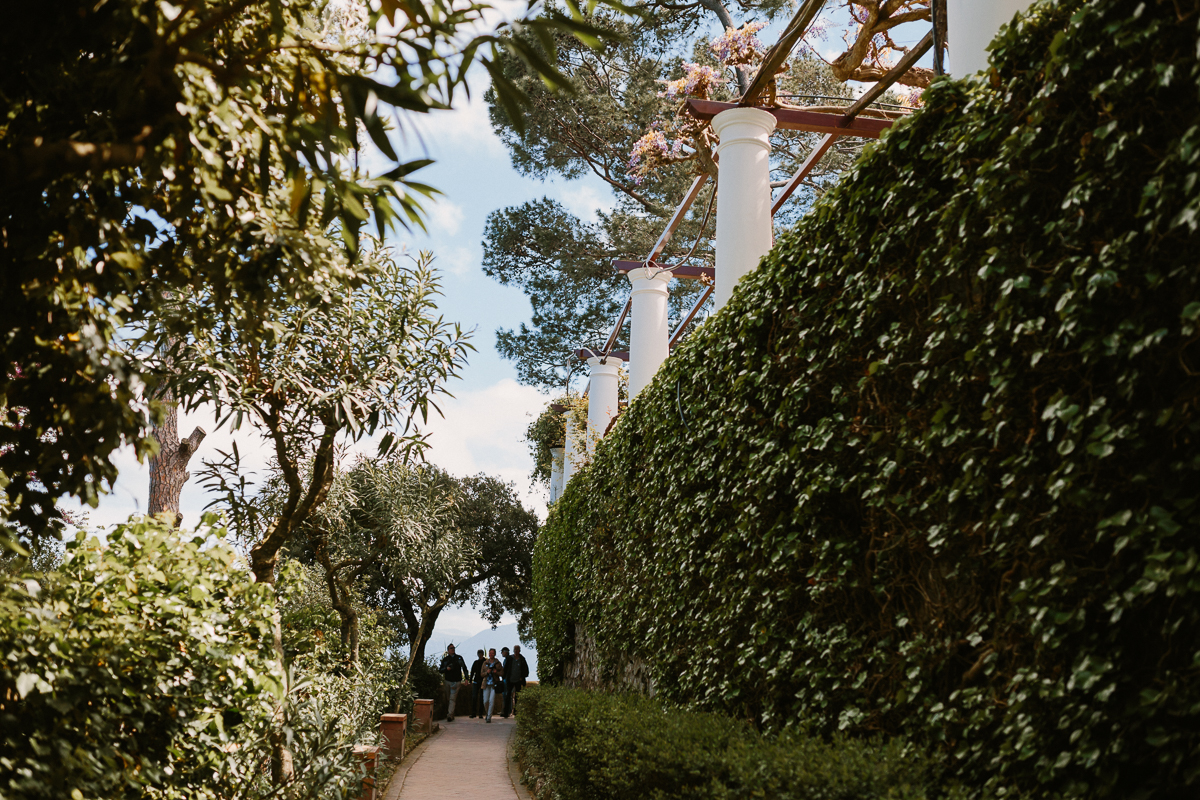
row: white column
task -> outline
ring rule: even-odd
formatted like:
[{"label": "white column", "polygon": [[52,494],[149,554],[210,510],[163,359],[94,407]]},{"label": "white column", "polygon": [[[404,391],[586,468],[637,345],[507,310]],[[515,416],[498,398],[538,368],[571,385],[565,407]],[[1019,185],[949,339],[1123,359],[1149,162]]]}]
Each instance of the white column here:
[{"label": "white column", "polygon": [[569,411],[566,422],[566,431],[563,475],[562,480],[562,488],[564,492],[570,480],[579,469],[583,461],[583,450],[580,439],[581,433],[577,429]]},{"label": "white column", "polygon": [[631,401],[651,380],[669,353],[668,306],[668,285],[671,279],[670,273],[652,268],[632,269],[628,274],[632,287],[629,377],[629,397]]},{"label": "white column", "polygon": [[1033,5],[1029,0],[948,0],[947,7],[948,72],[958,78],[987,68],[988,53],[986,49],[1002,25],[1011,21],[1015,14]]},{"label": "white column", "polygon": [[619,391],[619,372],[621,361],[609,355],[606,363],[601,363],[602,359],[598,357],[589,358],[588,363],[591,369],[588,412],[588,425],[587,448],[589,453],[594,452],[597,443],[604,434],[611,420],[618,413]]},{"label": "white column", "polygon": [[565,447],[554,447],[550,449],[552,458],[550,488],[550,503],[555,502],[562,493],[563,485]]},{"label": "white column", "polygon": [[738,280],[756,268],[760,260],[772,247],[773,237],[769,167],[770,135],[777,121],[769,112],[754,108],[735,108],[716,114],[711,124],[720,139],[716,231],[716,285],[714,293],[714,311],[719,310],[729,299]]}]

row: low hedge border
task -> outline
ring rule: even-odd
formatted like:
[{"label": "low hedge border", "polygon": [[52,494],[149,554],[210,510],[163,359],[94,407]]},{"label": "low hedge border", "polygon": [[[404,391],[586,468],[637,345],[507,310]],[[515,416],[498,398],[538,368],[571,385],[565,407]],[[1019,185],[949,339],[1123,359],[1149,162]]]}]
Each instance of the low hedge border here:
[{"label": "low hedge border", "polygon": [[900,740],[865,740],[836,736],[829,740],[794,731],[775,737],[758,733],[747,723],[726,715],[673,709],[645,696],[539,686],[522,692],[521,714],[517,717],[516,752],[527,782],[537,800],[650,800],[771,798],[775,800],[915,800],[954,799],[966,796],[960,786],[938,786],[937,769],[926,757]]}]

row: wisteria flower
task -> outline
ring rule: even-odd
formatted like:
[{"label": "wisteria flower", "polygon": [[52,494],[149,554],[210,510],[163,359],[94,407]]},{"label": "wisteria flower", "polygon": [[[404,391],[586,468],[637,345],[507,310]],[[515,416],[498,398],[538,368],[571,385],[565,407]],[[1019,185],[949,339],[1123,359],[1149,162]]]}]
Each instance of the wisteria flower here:
[{"label": "wisteria flower", "polygon": [[628,174],[632,176],[636,184],[640,185],[648,174],[663,164],[668,162],[670,157],[670,149],[665,134],[660,130],[652,130],[639,139],[634,145],[630,154]]},{"label": "wisteria flower", "polygon": [[754,64],[760,60],[763,46],[755,34],[764,27],[766,23],[756,22],[749,22],[739,30],[731,27],[711,43],[710,49],[723,64],[730,66]]},{"label": "wisteria flower", "polygon": [[664,81],[664,91],[660,92],[657,96],[672,99],[684,97],[694,97],[707,100],[714,88],[721,81],[721,74],[714,68],[686,62],[683,66],[684,77],[671,81]]},{"label": "wisteria flower", "polygon": [[919,87],[903,87],[895,90],[900,100],[900,104],[912,108],[921,108],[923,105],[923,89]]},{"label": "wisteria flower", "polygon": [[666,133],[656,130],[648,133],[636,142],[631,150],[628,168],[628,173],[637,185],[641,185],[645,178],[658,169],[677,162],[691,160],[695,154],[683,150],[687,143],[685,135],[677,136],[673,143],[669,141]]}]

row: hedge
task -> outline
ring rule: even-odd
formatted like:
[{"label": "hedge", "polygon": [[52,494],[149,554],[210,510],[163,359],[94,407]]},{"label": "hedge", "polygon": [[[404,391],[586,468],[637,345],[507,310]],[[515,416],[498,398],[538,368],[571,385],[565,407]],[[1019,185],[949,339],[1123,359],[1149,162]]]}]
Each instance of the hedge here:
[{"label": "hedge", "polygon": [[578,628],[586,631],[614,681],[627,658],[643,659],[667,698],[752,719],[769,732],[808,723],[823,733],[900,735],[941,753],[949,774],[977,786],[1073,797],[1194,797],[1200,773],[1200,577],[1197,568],[1200,474],[1200,235],[1200,4],[1195,0],[1065,0],[1039,3],[993,42],[992,67],[979,78],[934,81],[921,110],[883,136],[738,287],[732,300],[676,351],[599,446],[592,465],[573,480],[540,534],[535,560],[535,630],[543,674],[563,674]]},{"label": "hedge", "polygon": [[748,725],[721,714],[675,711],[644,697],[537,686],[522,692],[514,748],[537,800],[671,800],[689,798],[728,800],[760,797],[775,800],[871,800],[878,798],[909,800],[962,797],[961,788],[932,786],[934,773],[927,761],[898,742],[860,742],[842,737],[830,742],[796,733],[766,738]]}]

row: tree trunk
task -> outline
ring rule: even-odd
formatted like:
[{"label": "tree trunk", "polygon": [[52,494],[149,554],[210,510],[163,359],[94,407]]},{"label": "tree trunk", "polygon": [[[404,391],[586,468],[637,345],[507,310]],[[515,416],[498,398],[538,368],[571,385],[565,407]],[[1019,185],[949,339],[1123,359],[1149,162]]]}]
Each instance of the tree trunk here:
[{"label": "tree trunk", "polygon": [[[725,29],[734,28],[739,28],[721,0],[700,0],[700,5],[713,12]],[[748,89],[752,75],[747,67],[738,65],[734,69],[740,94],[744,95]]]},{"label": "tree trunk", "polygon": [[412,640],[412,644],[410,662],[419,661],[425,661],[426,645],[438,618],[448,602],[448,598],[443,597],[430,606],[421,610],[421,620],[417,638]]},{"label": "tree trunk", "polygon": [[186,466],[207,433],[198,426],[187,439],[181,441],[178,437],[178,406],[171,391],[167,390],[161,398],[165,406],[164,418],[160,424],[155,426],[152,434],[159,445],[159,454],[150,459],[150,481],[148,507],[149,515],[168,513],[177,527],[181,523],[180,499],[183,486],[190,476]]},{"label": "tree trunk", "polygon": [[313,536],[313,547],[316,558],[324,572],[332,608],[338,613],[341,621],[341,636],[343,647],[347,649],[346,665],[357,664],[359,660],[360,643],[359,628],[359,616],[347,596],[347,592],[338,579],[338,570],[333,565],[328,555],[327,545],[323,535],[318,533]]}]

